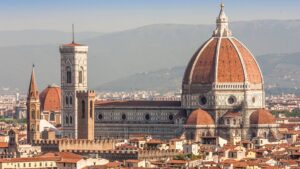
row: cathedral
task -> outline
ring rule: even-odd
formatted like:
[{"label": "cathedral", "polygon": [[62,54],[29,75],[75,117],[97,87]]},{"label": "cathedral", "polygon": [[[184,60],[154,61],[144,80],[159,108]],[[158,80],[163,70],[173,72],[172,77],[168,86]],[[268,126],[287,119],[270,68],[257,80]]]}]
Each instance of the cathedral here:
[{"label": "cathedral", "polygon": [[[182,82],[182,92],[181,101],[99,101],[95,99],[96,93],[87,89],[87,70],[88,46],[73,42],[60,46],[61,62],[61,93],[59,99],[61,110],[61,127],[62,137],[80,139],[127,138],[137,135],[149,135],[155,138],[167,139],[176,138],[183,138],[200,141],[202,137],[217,136],[227,139],[238,137],[245,139],[250,139],[254,137],[274,138],[278,136],[277,125],[273,116],[265,107],[264,81],[261,70],[253,55],[242,42],[232,36],[224,10],[225,5],[221,4],[220,12],[216,19],[216,27],[211,37],[198,48],[187,65]],[[27,106],[28,112],[28,140],[39,139],[41,135],[35,130],[39,127],[40,107],[36,89],[36,83],[31,81],[28,94]]]}]

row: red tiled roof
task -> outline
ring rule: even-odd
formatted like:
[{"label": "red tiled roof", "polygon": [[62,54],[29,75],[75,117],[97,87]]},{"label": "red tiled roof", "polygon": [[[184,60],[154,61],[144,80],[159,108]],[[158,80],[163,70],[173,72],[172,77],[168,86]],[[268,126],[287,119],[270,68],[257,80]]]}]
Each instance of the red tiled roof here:
[{"label": "red tiled roof", "polygon": [[201,109],[196,109],[198,110],[194,110],[189,116],[186,122],[186,125],[213,125],[215,124],[213,119],[209,113]]},{"label": "red tiled roof", "polygon": [[41,109],[44,111],[60,111],[61,109],[61,91],[60,87],[56,86],[48,86],[47,88],[43,90],[43,91],[40,95]]},{"label": "red tiled roof", "polygon": [[0,142],[0,148],[8,148],[8,143],[6,142]]},{"label": "red tiled roof", "polygon": [[225,83],[238,82],[243,82],[247,79],[250,84],[261,84],[263,81],[261,73],[258,65],[255,60],[255,59],[245,46],[236,39],[234,38],[217,38],[215,37],[210,39],[201,46],[196,52],[191,59],[185,71],[183,80],[183,84],[211,84],[216,81],[217,82]]},{"label": "red tiled roof", "polygon": [[253,124],[275,124],[276,122],[274,117],[270,112],[265,109],[259,109],[255,111],[250,115],[250,123]]},{"label": "red tiled roof", "polygon": [[132,106],[139,107],[143,107],[147,106],[152,107],[179,107],[181,106],[181,102],[179,101],[135,101],[131,100],[133,101],[96,101],[95,104],[96,106],[101,107],[128,107]]}]

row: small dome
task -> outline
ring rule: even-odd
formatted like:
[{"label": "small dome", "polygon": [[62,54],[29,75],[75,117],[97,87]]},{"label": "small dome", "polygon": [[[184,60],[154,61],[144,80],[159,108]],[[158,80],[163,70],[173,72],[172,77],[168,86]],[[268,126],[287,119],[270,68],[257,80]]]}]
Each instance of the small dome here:
[{"label": "small dome", "polygon": [[250,124],[275,124],[276,122],[274,116],[268,111],[264,109],[259,109],[255,111],[250,115]]},{"label": "small dome", "polygon": [[49,85],[46,89],[45,88],[41,94],[40,93],[41,110],[44,111],[60,111],[61,109],[61,91],[60,87],[59,87],[55,85]]},{"label": "small dome", "polygon": [[194,110],[189,116],[186,122],[186,125],[213,125],[215,124],[213,119],[209,113],[201,109],[196,109],[198,110]]}]

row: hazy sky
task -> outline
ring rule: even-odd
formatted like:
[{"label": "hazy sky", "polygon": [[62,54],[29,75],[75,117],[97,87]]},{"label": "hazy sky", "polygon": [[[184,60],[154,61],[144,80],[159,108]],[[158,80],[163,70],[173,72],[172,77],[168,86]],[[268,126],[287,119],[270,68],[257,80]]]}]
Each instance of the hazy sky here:
[{"label": "hazy sky", "polygon": [[[210,24],[214,22],[215,18],[218,13],[221,0],[46,0],[0,0],[0,30],[46,29],[69,31],[71,23],[75,23],[77,31],[89,31],[108,32],[137,27],[149,24],[166,23],[195,24]],[[300,19],[300,0],[222,0],[225,4],[225,10],[231,21],[266,19]]]}]

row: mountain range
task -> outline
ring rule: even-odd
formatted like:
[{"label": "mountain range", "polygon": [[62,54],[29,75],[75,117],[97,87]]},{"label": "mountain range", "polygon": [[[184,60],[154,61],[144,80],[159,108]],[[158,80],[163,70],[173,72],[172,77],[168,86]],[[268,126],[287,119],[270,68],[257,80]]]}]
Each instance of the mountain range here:
[{"label": "mountain range", "polygon": [[[175,91],[180,89],[183,76],[185,68],[185,66],[179,66],[168,69],[163,69],[154,71],[139,73],[122,78],[106,83],[99,85],[96,89],[99,91],[123,91],[146,90],[154,90],[162,92]],[[300,52],[296,53],[288,54],[271,54],[258,56],[257,60],[262,70],[266,89],[274,94],[273,88],[282,89],[290,88],[291,89],[300,88],[300,71],[299,67],[300,63]]]},{"label": "mountain range", "polygon": [[[75,39],[77,43],[87,44],[89,48],[88,62],[89,84],[90,88],[98,89],[107,88],[105,86],[113,84],[117,82],[122,86],[126,86],[125,80],[129,81],[134,76],[144,76],[151,73],[162,72],[161,76],[168,74],[182,78],[181,74],[185,66],[192,55],[203,42],[210,37],[215,26],[213,25],[192,25],[170,24],[146,25],[139,28],[110,33],[94,32],[87,32],[77,33]],[[59,45],[65,43],[69,43],[71,38],[70,33],[57,31],[45,30],[28,30],[24,31],[0,31],[0,49],[1,53],[0,72],[0,86],[5,87],[18,88],[22,91],[26,91],[28,86],[32,63],[36,64],[36,72],[38,84],[40,90],[53,83],[60,84],[60,62]],[[278,81],[276,76],[284,77],[282,73],[292,74],[296,72],[300,64],[294,61],[298,59],[299,46],[298,42],[300,38],[300,20],[262,20],[258,21],[246,21],[234,22],[230,24],[234,36],[243,42],[261,62],[263,71],[268,64],[277,61],[280,63],[272,73],[268,69],[264,73],[265,79],[271,78],[269,83],[290,86],[292,83],[285,84],[285,81]],[[153,79],[149,78],[148,89],[151,80],[153,84],[161,84],[157,78]],[[286,76],[286,79],[293,79],[294,76]],[[175,84],[182,80],[169,81]],[[298,84],[294,79],[293,83]],[[173,74],[177,71],[178,75]],[[266,80],[268,86],[269,80]],[[139,80],[134,83],[140,83]]]}]

